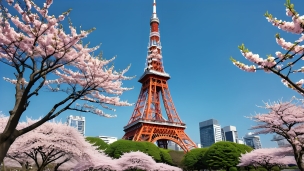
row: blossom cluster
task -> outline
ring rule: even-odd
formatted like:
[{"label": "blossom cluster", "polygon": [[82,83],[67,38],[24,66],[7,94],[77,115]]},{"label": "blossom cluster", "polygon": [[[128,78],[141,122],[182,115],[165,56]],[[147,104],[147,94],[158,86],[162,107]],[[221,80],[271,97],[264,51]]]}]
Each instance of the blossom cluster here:
[{"label": "blossom cluster", "polygon": [[[277,44],[287,51],[285,54],[279,51],[275,52],[275,56],[269,55],[265,58],[260,57],[259,55],[252,52],[245,48],[244,44],[238,47],[245,58],[246,59],[254,64],[250,66],[236,60],[231,57],[233,64],[244,71],[250,72],[254,72],[259,69],[263,70],[266,72],[270,72],[274,73],[278,75],[282,78],[282,83],[288,87],[295,90],[301,94],[304,94],[302,89],[303,83],[303,79],[293,83],[291,80],[285,78],[291,73],[302,72],[304,71],[303,66],[299,69],[293,69],[295,63],[299,60],[303,60],[304,50],[304,45],[299,44],[304,41],[304,15],[300,16],[294,9],[294,5],[288,0],[286,4],[286,15],[292,18],[290,22],[279,20],[267,12],[265,14],[266,19],[275,26],[284,31],[296,34],[300,34],[300,38],[294,42],[296,43],[289,42],[282,38],[281,38],[279,34],[275,34]],[[284,62],[288,60],[292,62],[283,65],[283,61]],[[288,73],[285,75],[282,73],[283,71]],[[284,69],[289,68],[289,71]],[[294,61],[290,60],[294,58]],[[296,56],[299,58],[295,58]]]},{"label": "blossom cluster", "polygon": [[304,111],[304,107],[300,104],[303,102],[297,103],[298,100],[296,100],[293,97],[290,101],[284,102],[280,101],[271,103],[265,103],[265,107],[261,107],[268,110],[268,112],[249,117],[251,119],[257,122],[259,124],[250,128],[256,130],[255,134],[262,134],[275,133],[282,136],[291,144],[300,151],[304,146],[304,134],[303,130],[304,126],[304,117],[303,115]]},{"label": "blossom cluster", "polygon": [[292,149],[290,148],[265,148],[261,149],[256,149],[248,153],[242,154],[241,154],[239,166],[252,166],[256,167],[260,166],[268,168],[272,168],[274,166],[286,166],[290,164],[296,164],[296,162],[294,156],[286,156],[286,154],[289,154]]},{"label": "blossom cluster", "polygon": [[[120,72],[114,71],[114,66],[107,67],[116,57],[106,60],[93,55],[99,46],[91,48],[82,44],[82,40],[90,34],[94,29],[86,31],[82,30],[78,34],[75,27],[70,24],[68,33],[61,27],[62,22],[66,17],[70,11],[65,12],[57,17],[48,14],[51,5],[54,0],[46,0],[42,8],[38,6],[31,0],[24,0],[26,8],[21,7],[19,3],[12,0],[7,0],[8,4],[13,6],[19,15],[13,17],[8,10],[5,11],[6,15],[0,16],[3,27],[0,27],[0,61],[12,66],[19,74],[16,79],[4,77],[4,80],[16,85],[25,87],[32,86],[36,83],[41,82],[42,86],[53,92],[65,92],[69,94],[74,94],[74,96],[69,96],[73,99],[80,99],[103,106],[104,104],[118,106],[130,106],[134,104],[122,101],[117,97],[124,92],[133,89],[122,86],[122,81],[132,79],[133,77],[124,76],[130,66]],[[94,110],[87,110],[100,116],[111,117],[109,114],[106,114],[100,109],[95,108]],[[27,74],[20,74],[21,68],[28,70],[23,73],[32,73],[26,79]]]}]

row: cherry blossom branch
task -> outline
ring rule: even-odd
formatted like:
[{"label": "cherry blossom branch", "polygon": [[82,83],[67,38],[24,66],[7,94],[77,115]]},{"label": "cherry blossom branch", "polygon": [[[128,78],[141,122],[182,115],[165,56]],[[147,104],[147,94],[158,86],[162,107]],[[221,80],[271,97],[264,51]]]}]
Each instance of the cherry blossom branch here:
[{"label": "cherry blossom branch", "polygon": [[[286,15],[292,18],[292,22],[286,22],[275,18],[267,12],[265,14],[266,19],[275,26],[285,31],[297,34],[302,34],[301,36],[295,43],[287,42],[277,34],[275,35],[276,41],[281,47],[287,51],[284,55],[280,52],[276,52],[277,57],[273,57],[270,55],[268,55],[267,59],[260,58],[258,54],[254,54],[245,48],[244,44],[238,47],[245,58],[255,64],[250,66],[244,64],[238,61],[231,57],[230,59],[234,65],[243,70],[249,72],[256,72],[256,70],[262,69],[266,72],[271,72],[281,77],[283,84],[292,89],[295,90],[304,96],[304,90],[302,87],[304,84],[304,78],[297,82],[294,82],[289,79],[290,74],[298,72],[304,72],[304,67],[297,70],[293,70],[293,66],[301,60],[304,60],[304,45],[299,44],[304,41],[304,16],[300,16],[294,9],[294,5],[290,3],[290,0],[287,0],[285,5],[286,7]],[[289,59],[293,59],[296,55],[300,55],[296,59],[286,64],[286,66],[282,67],[282,63]],[[283,71],[288,68],[289,69],[285,75],[281,73]]]},{"label": "cherry blossom branch", "polygon": [[[75,99],[74,95],[69,95],[68,97],[53,106],[53,107],[48,114],[47,114],[42,118],[38,121],[31,125],[18,131],[18,135],[22,135],[41,125],[45,122],[54,118],[62,112],[66,110],[68,110],[66,109],[80,97],[76,98]],[[71,99],[73,99],[69,104],[59,111],[53,115],[53,114],[57,108],[66,103],[66,102]]]},{"label": "cherry blossom branch", "polygon": [[46,76],[44,75],[43,77],[42,75],[43,81],[41,81],[41,82],[37,88],[31,93],[27,96],[28,99],[32,98],[30,97],[34,95],[38,96],[38,92],[43,86],[46,80]]}]

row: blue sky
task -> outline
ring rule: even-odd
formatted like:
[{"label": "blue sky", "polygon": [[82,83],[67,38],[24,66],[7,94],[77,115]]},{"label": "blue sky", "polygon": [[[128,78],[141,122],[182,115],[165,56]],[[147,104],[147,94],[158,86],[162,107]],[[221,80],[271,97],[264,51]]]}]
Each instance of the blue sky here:
[{"label": "blue sky", "polygon": [[[276,44],[274,36],[278,31],[287,40],[296,41],[299,37],[291,34],[285,34],[280,30],[268,23],[263,15],[267,10],[277,18],[285,20],[290,20],[285,14],[284,0],[245,1],[239,0],[228,1],[212,0],[157,0],[157,14],[160,20],[160,30],[163,58],[165,71],[170,74],[171,78],[168,83],[172,98],[180,118],[187,124],[186,132],[194,142],[199,143],[199,122],[213,118],[218,120],[222,126],[232,125],[236,126],[240,137],[244,136],[255,123],[244,117],[263,111],[255,105],[263,105],[263,101],[274,101],[279,99],[288,100],[293,96],[301,97],[298,94],[281,84],[280,78],[273,74],[267,74],[262,71],[255,73],[249,73],[242,71],[233,65],[229,59],[230,55],[239,60],[246,63],[237,46],[243,43],[252,51],[261,55],[273,54],[281,48]],[[136,75],[135,79],[123,82],[125,87],[134,87],[134,89],[123,94],[120,98],[136,104],[141,86],[137,81],[143,72],[145,65],[149,35],[149,20],[152,14],[152,0],[92,0],[88,1],[80,0],[66,0],[64,1],[55,1],[51,7],[49,14],[58,15],[70,8],[73,9],[70,15],[74,26],[81,26],[85,30],[96,27],[95,31],[89,35],[86,40],[93,46],[102,43],[101,49],[105,58],[117,57],[114,63],[116,69],[123,69],[131,63],[131,67],[127,75],[131,76]],[[123,128],[129,120],[133,111],[134,107],[118,107],[116,112],[117,118],[104,118],[93,114],[85,113],[80,114],[86,117],[86,136],[106,135],[120,138],[124,135]],[[32,100],[22,119],[26,116],[36,118],[44,115],[59,98],[63,98],[64,94],[54,94],[44,91]],[[14,86],[0,79],[0,110],[7,114],[14,104]],[[276,143],[270,141],[272,135],[261,135],[262,147],[277,147]],[[13,70],[0,63],[0,77],[13,77]],[[303,8],[304,0],[290,0],[295,4],[295,8],[300,14],[304,14]],[[66,111],[57,118],[65,122],[67,115],[79,115],[79,112],[71,111]],[[39,5],[43,1],[36,1]]]}]

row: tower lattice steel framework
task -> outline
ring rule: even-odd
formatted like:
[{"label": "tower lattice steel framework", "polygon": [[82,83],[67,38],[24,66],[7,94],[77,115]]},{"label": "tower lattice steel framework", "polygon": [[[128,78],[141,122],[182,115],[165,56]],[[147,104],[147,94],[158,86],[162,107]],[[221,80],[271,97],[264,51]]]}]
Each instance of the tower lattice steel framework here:
[{"label": "tower lattice steel framework", "polygon": [[[128,123],[124,128],[125,134],[122,139],[137,141],[142,141],[157,142],[158,146],[162,148],[167,148],[168,144],[168,141],[172,141],[179,145],[186,153],[193,148],[196,148],[196,144],[190,139],[184,131],[186,127],[185,123],[182,122],[177,113],[170,94],[167,82],[170,78],[169,74],[164,71],[162,59],[160,38],[159,29],[159,20],[156,14],[156,2],[154,0],[153,7],[153,14],[150,23],[151,30],[150,31],[150,40],[148,48],[147,64],[144,73],[139,80],[142,85],[140,94],[131,118]],[[166,119],[161,111],[161,98],[167,115]]]}]

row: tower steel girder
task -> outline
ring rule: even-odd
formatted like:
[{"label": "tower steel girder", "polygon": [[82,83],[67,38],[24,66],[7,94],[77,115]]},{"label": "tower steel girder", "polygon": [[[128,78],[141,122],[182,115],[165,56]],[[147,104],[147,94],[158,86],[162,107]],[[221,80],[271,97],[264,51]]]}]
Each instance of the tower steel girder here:
[{"label": "tower steel girder", "polygon": [[[128,124],[124,128],[125,134],[122,139],[137,141],[148,141],[154,143],[156,142],[160,147],[167,148],[168,146],[168,141],[172,141],[179,145],[186,153],[193,148],[196,148],[196,144],[190,139],[184,131],[186,127],[179,117],[171,97],[167,82],[170,77],[164,70],[162,58],[159,30],[158,26],[159,24],[159,20],[156,14],[156,2],[154,0],[153,7],[153,14],[150,23],[151,30],[150,35],[149,49],[147,59],[147,66],[143,75],[139,80],[142,85],[140,93],[133,112]],[[166,115],[163,115],[161,108],[161,104],[163,104]]]},{"label": "tower steel girder", "polygon": [[[167,80],[161,77],[153,75],[147,75],[147,78],[143,80],[148,80],[148,86],[143,85],[137,102],[135,108],[128,125],[131,125],[123,131],[126,132],[122,139],[126,139],[136,141],[144,141],[155,142],[162,147],[167,148],[168,144],[167,143],[168,140],[176,143],[186,152],[194,148],[196,148],[196,144],[193,142],[191,140],[184,131],[185,129],[185,125],[180,119],[177,113],[172,100],[168,87]],[[165,120],[163,116],[161,110],[161,105],[160,96],[162,97],[162,101],[167,115],[167,120]]]},{"label": "tower steel girder", "polygon": [[[186,152],[190,151],[191,149],[196,148],[196,146],[187,135],[184,131],[185,127],[178,127],[171,125],[158,125],[151,123],[140,123],[138,127],[135,130],[137,131],[130,131],[127,129],[123,139],[127,139],[135,141],[146,141],[154,143],[157,142],[158,145],[164,145],[159,147],[163,147],[167,148],[168,144],[168,141],[172,141],[176,143],[178,145]],[[131,129],[133,128],[128,128]],[[134,138],[129,138],[132,137]]]}]

